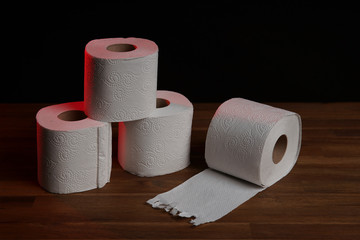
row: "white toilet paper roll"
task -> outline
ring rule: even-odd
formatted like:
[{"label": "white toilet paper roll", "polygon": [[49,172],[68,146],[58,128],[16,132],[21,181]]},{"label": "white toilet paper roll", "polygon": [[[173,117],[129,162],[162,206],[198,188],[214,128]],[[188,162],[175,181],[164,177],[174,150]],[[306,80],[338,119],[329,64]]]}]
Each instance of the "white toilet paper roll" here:
[{"label": "white toilet paper roll", "polygon": [[37,124],[38,175],[38,181],[41,186],[48,191],[54,193],[69,193],[80,192],[96,188],[101,188],[110,180],[111,164],[111,124],[90,119],[84,114],[84,106],[83,102],[73,102],[49,106],[39,110],[36,116]]},{"label": "white toilet paper roll", "polygon": [[291,170],[297,159],[300,148],[301,119],[297,114],[281,109],[239,98],[235,98],[229,100],[221,105],[215,114],[209,127],[206,142],[205,158],[209,167],[247,181],[251,182],[260,186],[270,186],[284,176]]},{"label": "white toilet paper roll", "polygon": [[118,160],[123,169],[136,175],[143,176],[153,176],[166,174],[178,171],[188,166],[190,162],[189,156],[190,152],[190,143],[193,111],[193,107],[190,101],[185,97],[179,93],[168,91],[157,91],[157,107],[148,118],[139,120],[119,123],[119,145]]},{"label": "white toilet paper roll", "polygon": [[175,215],[194,218],[191,222],[195,225],[214,221],[222,217],[259,192],[272,185],[290,172],[297,160],[301,143],[301,119],[298,114],[240,98],[235,98],[227,101],[218,108],[210,124],[207,135],[205,151],[206,162],[210,168],[196,175],[177,187],[148,201],[153,207],[162,208]]},{"label": "white toilet paper roll", "polygon": [[149,40],[138,38],[110,38],[106,39],[91,40],[85,47],[85,79],[84,94],[85,112],[90,118],[101,121],[110,122],[120,122],[141,119],[147,117],[156,107],[157,72],[158,54],[158,48],[156,44]]}]

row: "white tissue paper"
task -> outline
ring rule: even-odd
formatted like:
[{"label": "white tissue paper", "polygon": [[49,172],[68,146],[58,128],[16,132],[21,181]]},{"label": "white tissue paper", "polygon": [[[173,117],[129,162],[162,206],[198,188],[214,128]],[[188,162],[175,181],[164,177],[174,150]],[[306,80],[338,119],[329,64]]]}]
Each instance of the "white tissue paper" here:
[{"label": "white tissue paper", "polygon": [[136,38],[110,38],[106,39],[91,40],[86,46],[85,51],[85,65],[84,94],[85,112],[90,118],[101,121],[108,122],[118,122],[136,120],[147,117],[156,107],[157,72],[158,58],[158,47],[154,42],[146,39]]},{"label": "white tissue paper", "polygon": [[112,163],[111,152],[111,124],[87,118],[84,112],[84,106],[83,102],[73,102],[49,106],[39,110],[36,116],[37,124],[37,142],[38,164],[38,183],[46,190],[53,193],[70,193],[79,192],[102,187],[110,180],[111,167]]},{"label": "white tissue paper", "polygon": [[167,174],[178,171],[188,166],[190,162],[190,148],[191,132],[193,112],[193,106],[189,100],[179,93],[168,91],[157,91],[157,108],[153,111],[149,117],[139,120],[119,123],[118,160],[123,169],[133,174],[140,176],[147,177]]},{"label": "white tissue paper", "polygon": [[167,192],[158,195],[154,198],[146,201],[155,208],[162,208],[174,215],[194,218],[190,221],[195,225],[216,221],[258,193],[275,183],[288,174],[295,164],[299,154],[301,143],[301,119],[298,114],[266,105],[239,98],[233,98],[222,104],[215,113],[208,130],[205,149],[205,158],[209,168],[191,178],[182,184]]}]

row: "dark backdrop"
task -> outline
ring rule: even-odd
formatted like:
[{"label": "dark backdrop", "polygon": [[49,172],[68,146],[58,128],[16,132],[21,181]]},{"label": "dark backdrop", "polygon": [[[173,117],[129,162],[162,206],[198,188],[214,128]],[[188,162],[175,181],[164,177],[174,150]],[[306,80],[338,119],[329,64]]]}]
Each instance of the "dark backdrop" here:
[{"label": "dark backdrop", "polygon": [[206,3],[177,3],[173,1],[162,1],[161,6],[139,1],[119,1],[115,3],[101,1],[88,1],[84,6],[74,1],[74,5],[57,5],[52,3],[47,6],[39,5],[19,6],[13,14],[13,19],[20,19],[10,37],[16,44],[17,60],[21,59],[21,75],[17,71],[1,90],[0,102],[67,102],[83,99],[83,68],[84,48],[87,42],[93,39],[115,37],[140,37],[155,41],[159,47],[158,89],[172,90],[182,93],[194,102],[211,101],[221,102],[232,97],[242,97],[258,101],[359,101],[358,87],[359,71],[359,8],[344,4],[340,1],[336,4],[315,4],[311,1],[279,1],[268,3],[253,1],[247,4],[241,1],[220,1],[216,4]]}]

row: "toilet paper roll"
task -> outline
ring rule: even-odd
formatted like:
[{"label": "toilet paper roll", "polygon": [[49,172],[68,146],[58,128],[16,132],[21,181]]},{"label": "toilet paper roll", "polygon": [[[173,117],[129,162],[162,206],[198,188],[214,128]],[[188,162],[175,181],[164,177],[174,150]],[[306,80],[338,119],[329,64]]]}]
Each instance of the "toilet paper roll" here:
[{"label": "toilet paper roll", "polygon": [[148,177],[166,174],[178,171],[188,166],[190,162],[190,145],[193,111],[193,107],[190,101],[185,97],[179,93],[168,91],[157,91],[157,107],[149,117],[139,120],[119,123],[119,147],[118,156],[119,162],[123,169],[135,175]]},{"label": "toilet paper roll", "polygon": [[266,105],[239,98],[235,98],[227,101],[218,108],[210,124],[207,135],[205,150],[205,158],[209,168],[191,178],[179,186],[148,201],[154,208],[162,208],[174,215],[185,217],[195,217],[191,222],[195,225],[214,221],[222,217],[258,193],[275,183],[288,174],[295,164],[300,150],[301,140],[301,119],[298,114]]},{"label": "toilet paper roll", "polygon": [[90,119],[84,114],[84,106],[83,102],[73,102],[49,106],[39,110],[36,116],[37,124],[38,183],[46,190],[53,193],[69,193],[80,192],[96,188],[100,188],[110,181],[111,163],[111,124]]},{"label": "toilet paper roll", "polygon": [[138,38],[109,38],[90,41],[86,46],[85,51],[85,69],[84,94],[85,112],[90,118],[101,121],[108,122],[120,122],[141,119],[147,117],[156,107],[157,72],[158,54],[158,48],[156,44],[149,40]]},{"label": "toilet paper roll", "polygon": [[299,115],[288,111],[262,104],[238,98],[234,98],[221,105],[214,116],[209,127],[206,142],[205,158],[209,167],[255,184],[262,186],[270,186],[288,173],[292,168],[296,161],[300,150],[301,122]]}]

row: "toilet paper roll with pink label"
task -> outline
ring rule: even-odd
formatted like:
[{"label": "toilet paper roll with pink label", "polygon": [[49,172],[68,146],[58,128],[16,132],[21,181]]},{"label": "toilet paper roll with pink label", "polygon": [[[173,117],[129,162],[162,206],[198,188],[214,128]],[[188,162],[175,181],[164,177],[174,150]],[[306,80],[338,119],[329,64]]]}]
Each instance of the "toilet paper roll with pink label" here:
[{"label": "toilet paper roll with pink label", "polygon": [[99,39],[90,41],[86,46],[85,51],[85,65],[84,94],[85,112],[90,118],[101,121],[108,122],[119,122],[137,120],[149,116],[156,107],[157,73],[158,59],[158,47],[154,42],[146,39],[136,38],[109,38],[107,39]]},{"label": "toilet paper roll with pink label", "polygon": [[110,181],[110,176],[112,160],[111,155],[111,124],[94,120],[87,117],[84,113],[84,106],[83,102],[73,102],[49,106],[39,110],[36,116],[37,124],[37,143],[38,165],[38,183],[46,190],[53,193],[60,193],[64,194],[84,191],[103,187],[106,183]]},{"label": "toilet paper roll with pink label", "polygon": [[168,91],[157,91],[157,108],[153,111],[149,117],[137,121],[123,122],[119,123],[118,158],[119,162],[123,169],[135,175],[148,177],[172,173],[180,170],[186,167],[190,164],[190,148],[191,132],[193,112],[193,106],[189,100],[179,93]]}]

